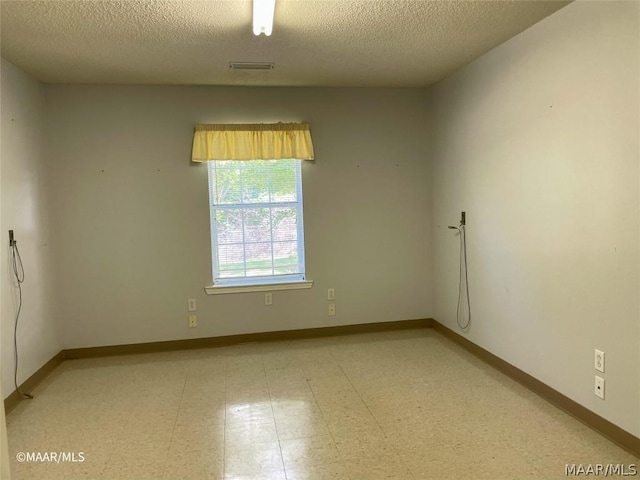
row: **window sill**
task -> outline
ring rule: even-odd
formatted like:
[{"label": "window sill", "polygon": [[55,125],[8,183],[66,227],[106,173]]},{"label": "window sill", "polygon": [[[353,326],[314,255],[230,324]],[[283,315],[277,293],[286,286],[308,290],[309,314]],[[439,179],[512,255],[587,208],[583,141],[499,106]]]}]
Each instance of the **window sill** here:
[{"label": "window sill", "polygon": [[299,282],[264,284],[238,286],[235,285],[231,286],[218,286],[214,285],[205,287],[205,291],[209,295],[243,293],[256,292],[263,292],[284,290],[310,289],[313,285],[312,279]]}]

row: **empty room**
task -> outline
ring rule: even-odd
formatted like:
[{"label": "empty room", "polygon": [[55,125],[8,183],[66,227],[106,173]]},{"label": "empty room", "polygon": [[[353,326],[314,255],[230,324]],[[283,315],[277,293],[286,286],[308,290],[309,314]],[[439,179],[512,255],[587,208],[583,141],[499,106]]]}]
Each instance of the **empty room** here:
[{"label": "empty room", "polygon": [[539,479],[637,476],[640,459],[640,1],[247,0],[0,0],[0,239],[0,357],[1,364],[0,479],[211,480]]}]

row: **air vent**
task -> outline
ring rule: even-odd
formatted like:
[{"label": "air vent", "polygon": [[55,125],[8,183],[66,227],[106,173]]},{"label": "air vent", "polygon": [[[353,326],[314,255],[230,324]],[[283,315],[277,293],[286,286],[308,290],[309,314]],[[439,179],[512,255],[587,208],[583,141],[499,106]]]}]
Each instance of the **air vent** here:
[{"label": "air vent", "polygon": [[229,67],[233,69],[244,70],[271,70],[275,68],[275,62],[230,62]]}]

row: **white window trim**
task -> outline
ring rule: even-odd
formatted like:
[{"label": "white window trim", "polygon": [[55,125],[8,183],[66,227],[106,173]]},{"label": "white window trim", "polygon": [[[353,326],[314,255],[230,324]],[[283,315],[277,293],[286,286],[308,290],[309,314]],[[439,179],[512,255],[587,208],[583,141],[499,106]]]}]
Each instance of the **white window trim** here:
[{"label": "white window trim", "polygon": [[256,285],[214,285],[205,287],[205,291],[208,295],[227,294],[258,292],[263,292],[284,290],[311,289],[313,285],[313,280],[305,280],[305,281],[286,283],[254,284]]},{"label": "white window trim", "polygon": [[[219,294],[300,289],[307,289],[312,287],[313,281],[304,279],[305,271],[305,250],[303,208],[302,185],[302,161],[298,159],[289,159],[296,160],[296,185],[297,197],[301,200],[291,203],[296,206],[298,222],[298,250],[299,268],[303,273],[280,275],[289,278],[279,280],[277,276],[267,276],[263,278],[256,278],[252,280],[251,277],[235,278],[225,278],[215,279],[215,273],[218,267],[217,243],[217,231],[210,227],[211,235],[212,259],[212,271],[215,285],[205,286],[205,292],[210,295]],[[211,189],[209,185],[209,200],[211,209]],[[299,280],[291,277],[301,277]]]}]

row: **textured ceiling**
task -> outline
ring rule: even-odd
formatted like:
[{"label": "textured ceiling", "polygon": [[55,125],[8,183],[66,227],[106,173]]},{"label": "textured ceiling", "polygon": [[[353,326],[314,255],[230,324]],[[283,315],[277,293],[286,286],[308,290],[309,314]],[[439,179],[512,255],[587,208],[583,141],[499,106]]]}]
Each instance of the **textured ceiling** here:
[{"label": "textured ceiling", "polygon": [[[564,6],[569,2],[536,1],[473,1],[367,0],[277,0],[273,35],[256,37],[252,33],[252,0],[205,0],[15,1],[2,0],[0,4],[1,50],[3,57],[45,83],[189,84],[212,85],[363,86],[425,86],[435,82]],[[276,63],[273,71],[237,71],[229,69],[229,61],[267,61]]]}]

